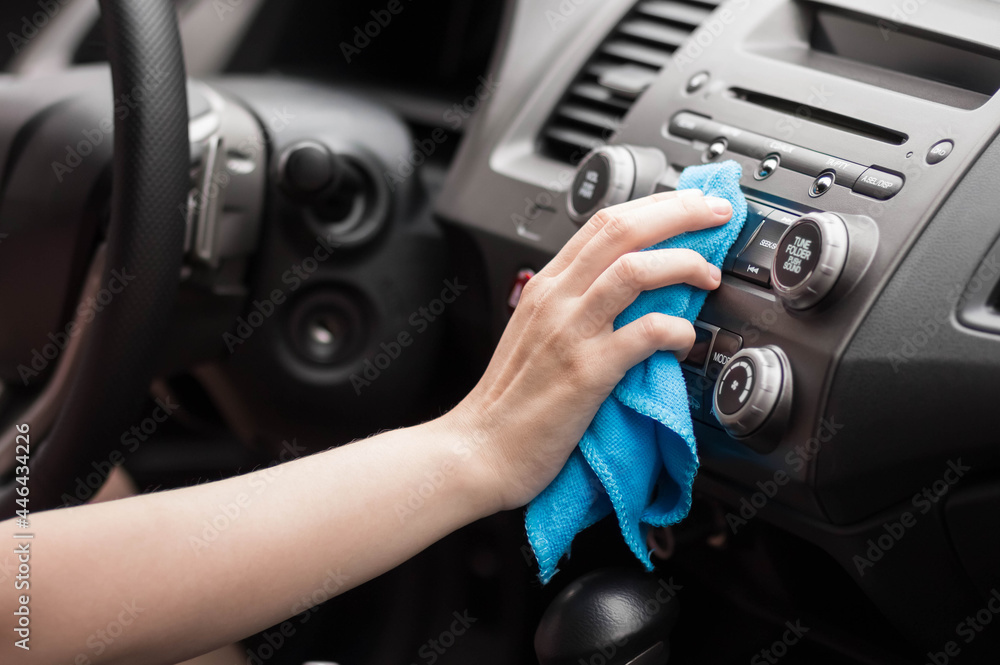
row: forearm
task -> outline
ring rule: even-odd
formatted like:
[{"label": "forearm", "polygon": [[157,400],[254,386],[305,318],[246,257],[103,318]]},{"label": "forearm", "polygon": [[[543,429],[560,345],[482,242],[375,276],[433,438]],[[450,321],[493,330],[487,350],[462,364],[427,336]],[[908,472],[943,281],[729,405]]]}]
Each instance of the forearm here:
[{"label": "forearm", "polygon": [[[0,649],[26,663],[71,662],[81,652],[93,662],[129,662],[170,663],[247,636],[390,569],[452,531],[495,510],[497,505],[474,467],[479,463],[473,440],[460,438],[442,420],[422,426],[388,433],[358,443],[229,480],[117,502],[38,514],[33,521],[31,592],[32,639],[30,653],[13,648],[9,638]],[[109,624],[123,623],[120,636],[110,640]],[[0,536],[9,542],[13,524],[6,523]],[[11,618],[14,607],[4,601],[3,613]]]},{"label": "forearm", "polygon": [[[596,214],[528,284],[482,381],[451,413],[427,425],[387,434],[276,468],[213,484],[34,516],[31,564],[31,652],[17,650],[10,630],[0,647],[0,662],[48,663],[171,663],[251,634],[390,569],[451,531],[499,509],[525,505],[554,479],[601,405],[628,369],[657,351],[688,352],[696,337],[690,322],[653,312],[617,330],[613,321],[641,292],[683,282],[704,289],[718,288],[722,273],[692,251],[676,249],[643,250],[670,236],[726,224],[732,214],[730,203],[692,191],[660,194],[616,206]],[[11,622],[19,594],[10,587],[0,594],[0,613]],[[11,542],[12,523],[0,524],[0,538]]]}]

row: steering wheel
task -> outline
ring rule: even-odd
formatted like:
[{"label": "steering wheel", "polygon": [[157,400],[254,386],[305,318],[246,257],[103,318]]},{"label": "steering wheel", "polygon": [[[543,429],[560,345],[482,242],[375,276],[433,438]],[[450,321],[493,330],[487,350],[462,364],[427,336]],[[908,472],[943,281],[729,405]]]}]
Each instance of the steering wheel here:
[{"label": "steering wheel", "polygon": [[[51,393],[44,393],[19,421],[30,425],[33,413],[51,415],[51,427],[38,439],[29,428],[30,462],[30,509],[34,511],[77,502],[63,494],[81,474],[99,473],[105,477],[112,467],[92,464],[93,460],[106,459],[113,445],[137,418],[154,373],[156,352],[162,343],[179,286],[186,222],[177,210],[186,204],[191,187],[186,76],[175,12],[170,0],[100,0],[115,100],[130,98],[128,113],[114,113],[114,148],[110,222],[104,247],[94,255],[89,283],[103,285],[118,284],[117,291],[65,351],[53,381],[64,386],[54,402]],[[0,518],[13,516],[20,486],[9,471],[0,484]],[[12,463],[15,433],[10,428],[0,443],[0,463]],[[5,173],[0,188],[10,186]]]}]

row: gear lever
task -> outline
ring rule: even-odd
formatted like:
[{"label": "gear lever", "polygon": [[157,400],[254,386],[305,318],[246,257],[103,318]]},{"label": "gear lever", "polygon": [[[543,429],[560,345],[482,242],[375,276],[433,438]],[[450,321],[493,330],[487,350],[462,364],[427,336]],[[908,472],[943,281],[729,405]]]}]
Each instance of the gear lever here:
[{"label": "gear lever", "polygon": [[676,596],[680,586],[668,579],[627,569],[602,569],[583,576],[564,589],[549,606],[542,618],[535,635],[535,649],[540,665],[577,665],[581,663],[599,663],[609,665],[666,665],[670,656],[669,637],[679,615],[679,603]]}]

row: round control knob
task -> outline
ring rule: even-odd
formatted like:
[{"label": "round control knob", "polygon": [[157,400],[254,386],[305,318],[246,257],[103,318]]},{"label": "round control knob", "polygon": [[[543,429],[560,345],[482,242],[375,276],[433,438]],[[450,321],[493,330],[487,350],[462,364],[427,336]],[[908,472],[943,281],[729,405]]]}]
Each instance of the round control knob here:
[{"label": "round control knob", "polygon": [[790,225],[778,242],[778,248],[774,255],[771,273],[775,290],[784,303],[791,309],[801,310],[813,307],[829,294],[842,274],[848,258],[849,242],[849,231],[843,219],[834,213],[812,213],[801,217]]},{"label": "round control knob", "polygon": [[579,165],[568,196],[568,209],[570,217],[577,223],[583,223],[600,209],[627,201],[631,196],[635,180],[635,162],[630,151],[623,146],[607,146],[591,151]]},{"label": "round control knob", "polygon": [[567,207],[569,215],[574,222],[582,224],[601,209],[652,193],[656,182],[667,169],[666,157],[659,150],[625,145],[616,145],[597,148],[588,153],[578,167],[572,184],[567,196]]},{"label": "round control knob", "polygon": [[783,425],[787,417],[790,405],[792,388],[790,367],[786,356],[779,348],[772,346],[745,349],[733,355],[720,374],[715,387],[713,399],[715,412],[720,423],[733,437],[742,438],[758,432],[765,424],[772,423]]},{"label": "round control knob", "polygon": [[313,141],[302,141],[287,148],[281,155],[278,162],[278,172],[279,182],[287,195],[298,201],[312,203],[331,193],[342,194],[352,194],[361,188],[362,180],[355,166],[346,159],[332,152],[326,145]]}]

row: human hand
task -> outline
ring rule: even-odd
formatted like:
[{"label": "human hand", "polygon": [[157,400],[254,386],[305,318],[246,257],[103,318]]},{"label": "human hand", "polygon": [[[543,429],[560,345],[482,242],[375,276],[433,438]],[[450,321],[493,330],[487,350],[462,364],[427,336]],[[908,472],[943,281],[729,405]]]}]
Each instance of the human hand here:
[{"label": "human hand", "polygon": [[483,377],[469,395],[441,421],[459,437],[476,437],[479,463],[477,486],[490,493],[497,510],[521,507],[543,490],[559,472],[601,405],[629,369],[660,350],[676,352],[681,359],[688,354],[696,336],[689,320],[653,312],[615,331],[614,320],[641,292],[681,283],[712,291],[721,284],[721,272],[695,251],[684,249],[642,250],[681,233],[722,225],[731,219],[732,209],[727,200],[704,196],[697,189],[657,194],[602,210],[583,226],[545,268],[529,281]]}]

